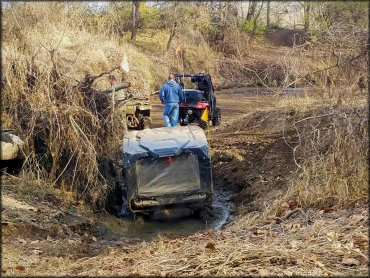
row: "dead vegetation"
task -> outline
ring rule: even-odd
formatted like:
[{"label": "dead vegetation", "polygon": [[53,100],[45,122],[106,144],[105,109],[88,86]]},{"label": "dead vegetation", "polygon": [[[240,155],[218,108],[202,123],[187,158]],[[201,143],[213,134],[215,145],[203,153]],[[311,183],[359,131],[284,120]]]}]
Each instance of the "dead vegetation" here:
[{"label": "dead vegetation", "polygon": [[[327,276],[368,275],[368,234],[368,218],[366,206],[361,205],[345,210],[319,210],[311,209],[299,214],[291,214],[291,203],[282,206],[288,216],[282,217],[279,222],[272,218],[261,221],[259,214],[250,214],[240,217],[220,231],[211,230],[186,237],[174,235],[170,236],[159,236],[151,241],[108,240],[104,237],[92,234],[88,228],[89,223],[85,221],[77,221],[76,211],[68,211],[45,215],[46,207],[38,205],[30,206],[14,200],[7,190],[3,203],[6,209],[5,213],[6,217],[11,213],[10,208],[19,208],[20,204],[25,211],[19,219],[20,223],[2,223],[3,229],[7,231],[3,238],[3,252],[8,255],[2,257],[2,274],[14,276],[35,275],[46,273],[53,275],[122,276],[150,275],[163,276],[191,276],[198,275],[205,276],[224,275],[231,276],[246,275],[259,276],[280,275],[284,276],[305,275]],[[26,227],[27,215],[34,217],[50,217],[53,221],[47,230],[30,229]],[[34,225],[39,225],[43,222],[38,220]],[[73,221],[67,221],[72,216]],[[62,225],[55,223],[67,223]]]},{"label": "dead vegetation", "polygon": [[[118,122],[109,93],[110,86],[107,74],[114,74],[118,82],[130,86],[129,91],[136,95],[148,95],[157,89],[170,71],[179,71],[181,62],[175,53],[168,51],[158,56],[158,52],[149,53],[141,47],[123,41],[119,35],[108,34],[104,28],[95,29],[86,23],[87,17],[83,5],[76,4],[73,9],[65,3],[23,3],[7,9],[2,18],[4,30],[2,53],[2,118],[6,120],[7,127],[14,128],[25,141],[24,154],[25,160],[23,170],[33,172],[36,176],[65,191],[72,192],[76,200],[84,200],[90,207],[98,210],[104,208],[107,192],[113,186],[107,180],[107,174],[101,171],[103,162],[111,159],[119,149],[123,131]],[[188,69],[198,67],[195,61],[204,62],[204,56],[198,53],[199,48],[189,43],[186,47],[185,65]],[[125,54],[129,57],[131,70],[129,74],[125,74],[117,68]],[[161,40],[153,41],[161,46]]]},{"label": "dead vegetation", "polygon": [[[220,53],[206,43],[222,34],[216,32],[209,38],[202,38],[200,33],[185,29],[190,40],[184,44],[184,68],[192,72],[201,68],[215,73],[217,86],[258,85],[272,89],[276,96],[253,96],[255,102],[241,100],[246,94],[220,96],[228,123],[211,133],[212,160],[216,179],[235,194],[233,199],[237,206],[235,219],[220,231],[209,231],[188,237],[164,236],[149,242],[129,241],[115,235],[108,240],[106,234],[93,233],[93,226],[98,223],[89,209],[102,210],[110,184],[107,175],[107,156],[116,153],[122,136],[105,90],[110,87],[108,79],[98,75],[115,68],[125,54],[129,56],[131,71],[128,76],[115,69],[111,71],[121,83],[130,83],[132,93],[147,93],[157,89],[169,71],[183,71],[180,57],[167,48],[168,34],[161,30],[140,30],[133,43],[109,25],[117,19],[111,13],[108,21],[81,17],[82,7],[76,3],[75,10],[66,12],[64,3],[25,3],[3,13],[2,82],[2,119],[8,126],[16,129],[26,144],[24,171],[3,194],[4,213],[2,271],[6,275],[158,275],[162,276],[235,275],[310,275],[323,276],[368,275],[368,172],[367,43],[362,33],[351,29],[346,36],[354,43],[349,45],[334,44],[345,30],[336,25],[330,27],[328,41],[289,48],[270,47],[262,38],[255,38],[253,47],[243,48],[243,41],[250,39],[246,33],[239,37],[237,28],[229,29],[218,45]],[[304,97],[283,97],[279,95],[287,87],[297,85],[311,85]],[[183,43],[182,38],[174,36],[172,45]],[[206,14],[201,22],[209,22]]]},{"label": "dead vegetation", "polygon": [[[117,144],[117,128],[111,114],[111,101],[92,86],[95,79],[89,72],[93,73],[97,70],[102,72],[118,60],[120,53],[116,50],[112,51],[111,42],[104,42],[100,39],[99,49],[92,47],[83,51],[84,47],[92,38],[68,25],[68,16],[59,11],[64,7],[58,3],[50,6],[44,2],[37,5],[25,5],[12,10],[3,20],[5,27],[14,31],[7,34],[3,46],[3,76],[5,80],[3,87],[3,113],[10,116],[11,127],[15,128],[20,132],[26,143],[24,169],[53,185],[75,194],[76,200],[85,199],[94,207],[101,207],[108,186],[103,175],[99,172],[97,158]],[[32,17],[42,13],[45,16],[49,16],[54,19],[46,22],[42,19],[32,22]],[[103,49],[109,53],[106,57],[100,54]],[[28,16],[22,17],[26,12]]]},{"label": "dead vegetation", "polygon": [[264,204],[270,203],[273,198],[279,196],[286,201],[294,199],[301,208],[316,207],[320,208],[351,205],[358,201],[367,203],[368,183],[367,167],[368,143],[368,111],[367,107],[346,108],[320,107],[308,110],[298,111],[289,106],[284,108],[279,104],[278,108],[251,113],[231,123],[227,127],[220,128],[213,139],[215,174],[225,179],[225,184],[230,184],[233,191],[243,193],[235,195],[236,201],[246,206],[248,211],[259,210],[265,210]]}]

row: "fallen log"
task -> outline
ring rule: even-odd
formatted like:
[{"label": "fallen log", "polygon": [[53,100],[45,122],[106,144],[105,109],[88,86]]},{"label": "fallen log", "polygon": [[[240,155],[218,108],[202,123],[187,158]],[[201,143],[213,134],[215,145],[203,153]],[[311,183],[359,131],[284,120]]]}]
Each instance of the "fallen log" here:
[{"label": "fallen log", "polygon": [[92,88],[91,87],[95,80],[103,76],[111,73],[115,70],[119,69],[120,67],[121,66],[117,66],[107,71],[104,71],[96,75],[86,74],[84,78],[75,86],[75,88],[84,91],[82,92],[87,92],[91,91]]},{"label": "fallen log", "polygon": [[275,220],[277,224],[278,224],[286,220],[292,216],[294,214],[298,212],[299,212],[305,216],[307,219],[307,216],[305,212],[304,212],[302,208],[297,208],[287,212],[284,216],[280,217],[275,217]]},{"label": "fallen log", "polygon": [[114,91],[118,91],[122,89],[127,88],[131,86],[131,84],[125,84],[121,83],[111,87],[112,88],[109,88],[103,91],[98,92],[98,93],[109,94],[107,93],[112,93]]}]

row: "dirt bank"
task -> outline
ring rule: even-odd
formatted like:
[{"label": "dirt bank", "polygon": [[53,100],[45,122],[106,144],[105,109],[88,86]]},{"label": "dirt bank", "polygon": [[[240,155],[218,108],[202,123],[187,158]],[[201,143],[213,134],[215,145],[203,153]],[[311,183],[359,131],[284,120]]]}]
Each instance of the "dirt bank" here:
[{"label": "dirt bank", "polygon": [[[287,97],[288,102],[299,99],[298,103],[306,100],[299,100],[300,96],[292,96],[250,95],[244,98],[239,94],[233,94],[225,93],[220,95],[221,103],[223,98],[235,105],[228,105],[226,110],[228,115],[238,114],[240,106],[244,106],[245,114],[227,122],[223,126],[212,130],[210,135],[213,167],[214,173],[218,180],[223,180],[224,187],[234,192],[233,199],[237,208],[236,214],[243,214],[256,211],[261,212],[271,205],[274,201],[280,199],[286,195],[290,187],[302,178],[302,163],[317,157],[323,156],[331,152],[338,152],[332,145],[346,145],[348,140],[353,136],[353,141],[349,144],[358,144],[358,157],[366,158],[367,126],[368,107],[364,106],[335,108],[319,104],[306,109],[299,107],[281,105],[281,98]],[[330,207],[340,203],[329,199],[332,197],[319,196],[327,199],[314,204],[321,208]],[[343,161],[348,168],[352,169],[357,162],[352,163]],[[333,160],[336,165],[342,164],[339,155]],[[297,197],[295,207],[302,205],[304,201]],[[349,176],[353,175],[353,171],[343,174],[350,181]],[[344,132],[344,139],[339,143],[335,142],[340,139]],[[347,146],[349,154],[351,147]],[[247,106],[245,102],[249,102]]]}]

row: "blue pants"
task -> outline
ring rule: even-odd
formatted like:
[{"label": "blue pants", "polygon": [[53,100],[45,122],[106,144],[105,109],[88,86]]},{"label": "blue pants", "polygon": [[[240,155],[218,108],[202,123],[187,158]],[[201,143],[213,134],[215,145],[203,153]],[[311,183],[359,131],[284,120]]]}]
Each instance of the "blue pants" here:
[{"label": "blue pants", "polygon": [[[166,127],[172,127],[176,126],[178,122],[179,112],[179,104],[177,103],[166,103],[164,104],[163,117],[165,124]],[[171,122],[170,120],[171,117]]]}]

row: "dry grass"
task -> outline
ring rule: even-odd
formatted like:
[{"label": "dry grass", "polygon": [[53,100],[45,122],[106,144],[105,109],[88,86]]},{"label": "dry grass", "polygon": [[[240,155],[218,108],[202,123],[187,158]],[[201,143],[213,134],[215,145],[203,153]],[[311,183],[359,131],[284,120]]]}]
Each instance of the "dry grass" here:
[{"label": "dry grass", "polygon": [[[3,89],[3,112],[9,116],[13,128],[17,129],[26,142],[25,155],[25,170],[30,170],[53,185],[58,185],[68,191],[75,191],[78,199],[87,197],[92,205],[101,206],[108,186],[99,170],[97,158],[115,148],[121,139],[116,133],[117,127],[111,116],[111,103],[107,98],[100,100],[92,93],[75,87],[86,73],[95,74],[108,69],[118,64],[124,52],[124,47],[118,48],[114,42],[105,39],[96,34],[91,34],[72,26],[72,21],[78,19],[78,14],[68,15],[63,12],[63,5],[42,3],[22,5],[7,12],[3,18],[3,22],[9,32],[5,33],[2,51],[4,59],[2,64],[5,81]],[[107,87],[108,81],[96,85],[97,89]],[[32,21],[37,17],[39,21]]]},{"label": "dry grass", "polygon": [[[130,90],[137,95],[147,95],[158,89],[170,71],[182,71],[181,61],[174,53],[163,51],[159,56],[155,50],[142,51],[139,45],[130,43],[116,35],[108,34],[102,25],[96,29],[88,27],[88,17],[82,16],[83,10],[80,4],[76,4],[74,11],[65,9],[66,3],[43,3],[23,3],[5,11],[2,20],[5,32],[3,37],[2,58],[3,81],[2,86],[2,118],[6,119],[7,127],[15,128],[25,142],[25,170],[34,172],[38,177],[69,192],[74,192],[76,200],[83,199],[94,208],[102,208],[107,191],[112,186],[107,182],[105,173],[100,170],[100,159],[114,154],[119,148],[123,134],[113,110],[111,101],[108,96],[97,94],[95,90],[103,90],[110,86],[107,77],[100,78],[86,88],[79,86],[87,75],[95,75],[115,67],[120,63],[124,54],[128,56],[131,71],[126,75],[117,70],[112,73],[116,75],[118,81],[131,84]],[[187,62],[185,70],[198,71],[199,64],[210,70],[209,59],[201,55],[203,44],[197,48],[191,44],[185,45]],[[152,41],[164,42],[163,37],[154,37]],[[143,40],[144,45],[152,44]],[[159,47],[164,48],[159,42]]]},{"label": "dry grass", "polygon": [[[257,209],[260,213],[267,211],[268,215],[282,216],[281,208],[284,203],[293,202],[305,210],[315,207],[319,209],[352,207],[356,202],[368,204],[368,109],[365,105],[367,100],[361,95],[356,96],[355,100],[338,105],[318,100],[315,92],[308,91],[302,96],[285,96],[274,99],[269,96],[261,96],[260,102],[275,103],[262,109],[255,108],[249,113],[220,128],[214,135],[213,152],[214,174],[219,178],[226,180],[225,186],[235,192],[235,198],[238,202],[237,213],[243,214]],[[240,96],[231,95],[230,99],[236,101]],[[249,102],[255,104],[254,100],[250,97]],[[237,111],[237,107],[233,109],[230,113]]]},{"label": "dry grass", "polygon": [[[270,128],[280,130],[291,149],[299,175],[293,177],[284,201],[295,199],[303,208],[315,206],[321,207],[339,206],[350,206],[357,201],[368,202],[368,102],[366,95],[358,88],[349,94],[343,86],[329,88],[323,86],[320,91],[315,88],[307,88],[303,91],[303,95],[291,96],[286,96],[277,100],[276,105],[277,109],[286,115],[276,115],[277,119],[284,118],[278,126],[267,123],[266,129]],[[332,91],[330,99],[326,94],[328,90]],[[353,82],[351,78],[347,83]],[[265,115],[268,117],[268,110]]]},{"label": "dry grass", "polygon": [[[3,245],[2,265],[7,275],[155,275],[168,276],[223,275],[227,276],[246,275],[368,275],[368,214],[364,204],[368,204],[368,110],[355,108],[366,103],[363,92],[358,94],[359,79],[367,65],[363,62],[350,69],[333,69],[314,76],[316,92],[303,98],[288,98],[276,106],[298,115],[285,131],[293,131],[292,151],[299,171],[283,197],[271,199],[262,212],[239,216],[222,231],[210,231],[187,237],[159,237],[152,242],[132,243],[118,243],[98,255],[74,260],[66,254],[62,256],[44,256],[25,248],[19,248],[12,242]],[[118,150],[122,136],[112,111],[110,100],[93,92],[109,87],[107,79],[101,78],[86,89],[75,86],[89,74],[93,75],[112,68],[120,62],[124,53],[128,54],[131,71],[126,76],[116,70],[119,81],[130,82],[135,93],[144,94],[157,90],[170,71],[182,71],[181,60],[171,51],[165,50],[168,34],[160,32],[151,39],[144,33],[139,34],[135,44],[108,32],[105,24],[89,28],[89,19],[81,16],[81,5],[76,4],[74,12],[66,13],[64,2],[50,3],[24,3],[5,12],[2,17],[4,29],[2,49],[2,118],[11,127],[17,129],[25,143],[25,171],[18,181],[17,194],[31,198],[37,196],[41,202],[53,202],[68,207],[83,198],[90,207],[102,208],[109,185],[99,166],[99,160]],[[247,76],[245,72],[235,76],[234,72],[248,71],[248,61],[269,53],[262,51],[253,56],[251,49],[242,49],[241,41],[235,41],[231,32],[226,39],[234,47],[230,52],[248,58],[240,63],[232,58],[216,60],[224,55],[214,52],[203,42],[185,41],[180,37],[174,40],[173,45],[185,44],[185,71],[196,72],[201,68],[216,74],[216,83],[227,85],[233,77],[238,84]],[[276,54],[275,50],[263,65],[252,70],[260,70],[258,79],[252,71],[253,80],[272,82],[278,74],[283,87],[306,73],[329,65],[335,57],[325,60],[313,50],[306,53],[298,49],[290,52],[282,48],[282,59],[276,66],[266,67]],[[284,219],[292,202],[304,209],[301,215]],[[274,114],[264,113],[268,116],[254,125],[265,125]],[[57,250],[60,242],[56,239],[49,243]],[[334,77],[335,88],[327,82]],[[241,159],[242,150],[236,157]]]},{"label": "dry grass", "polygon": [[[299,217],[280,224],[273,222],[265,224],[256,224],[255,219],[245,217],[238,219],[230,226],[221,231],[211,230],[205,233],[200,233],[187,237],[158,237],[151,242],[131,243],[120,243],[116,246],[108,248],[99,255],[92,257],[87,257],[72,261],[66,257],[44,257],[40,255],[30,255],[27,260],[20,260],[24,254],[17,249],[6,246],[3,250],[8,256],[3,257],[3,263],[8,275],[37,275],[41,273],[51,275],[124,276],[128,275],[189,276],[233,276],[246,275],[261,276],[276,275],[291,276],[295,275],[314,276],[368,275],[368,235],[368,217],[366,208],[362,207],[349,211],[337,211],[329,213],[325,213],[314,211],[307,212],[307,218]],[[16,265],[24,266],[26,270],[20,271],[15,269]]]},{"label": "dry grass", "polygon": [[336,108],[328,107],[325,111],[321,108],[319,113],[310,113],[293,123],[296,133],[296,140],[291,146],[295,162],[300,171],[299,177],[292,181],[288,198],[295,199],[304,207],[319,206],[319,207],[342,206],[350,205],[359,200],[368,202],[368,109],[361,107],[355,108]]}]

